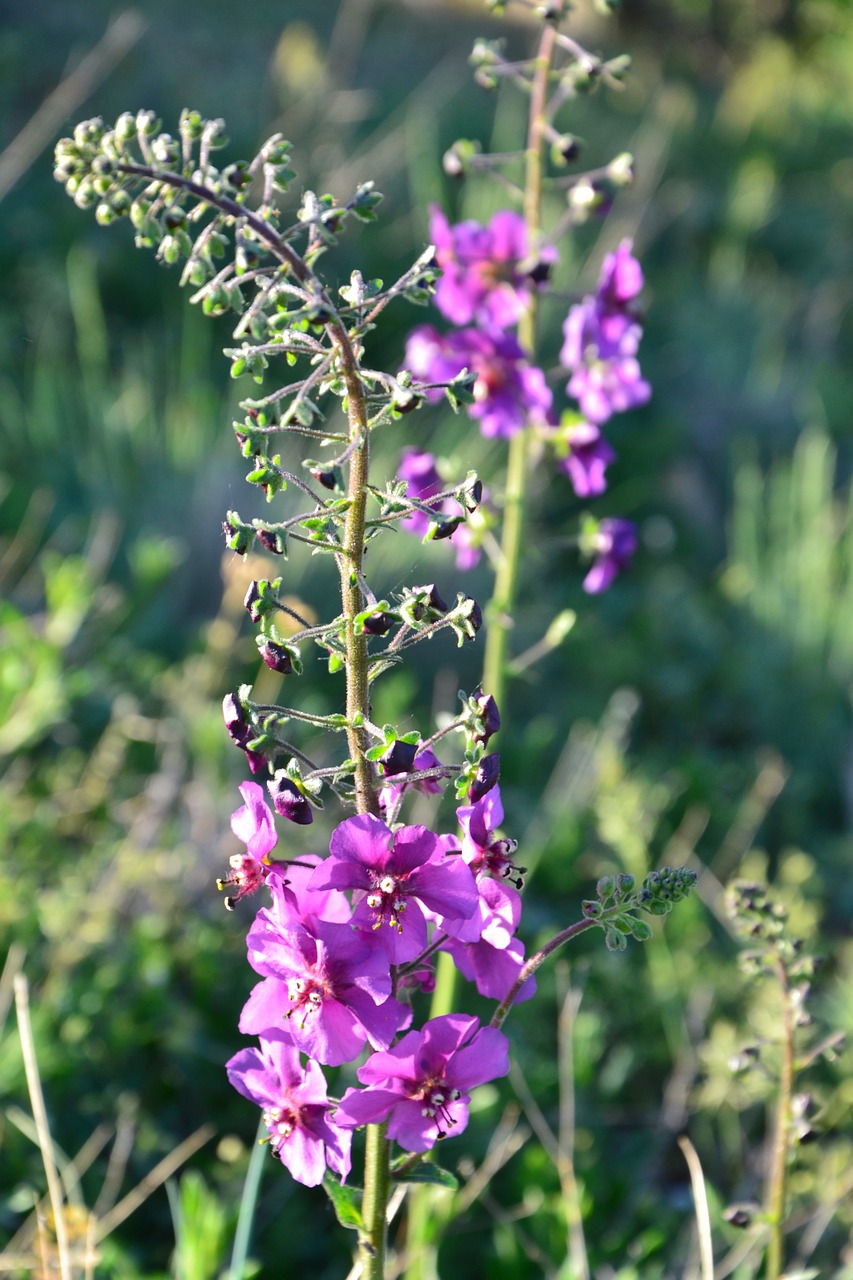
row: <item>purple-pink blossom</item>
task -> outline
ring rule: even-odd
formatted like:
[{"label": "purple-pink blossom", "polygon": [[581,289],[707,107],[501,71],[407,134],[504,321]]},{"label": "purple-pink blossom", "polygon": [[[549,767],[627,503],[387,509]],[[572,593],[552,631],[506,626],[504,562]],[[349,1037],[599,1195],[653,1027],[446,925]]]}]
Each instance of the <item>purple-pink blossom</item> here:
[{"label": "purple-pink blossom", "polygon": [[387,1135],[411,1152],[428,1151],[439,1138],[463,1131],[467,1124],[471,1089],[508,1073],[508,1043],[503,1033],[491,1027],[480,1027],[477,1017],[451,1013],[428,1021],[422,1030],[409,1032],[389,1051],[376,1053],[356,1072],[365,1089],[347,1089],[335,1115],[336,1123],[347,1128],[389,1120]]},{"label": "purple-pink blossom", "polygon": [[455,325],[479,324],[485,328],[503,330],[515,325],[524,313],[536,284],[547,278],[547,268],[558,258],[554,246],[543,246],[535,253],[531,252],[524,218],[511,210],[498,211],[486,226],[470,219],[452,226],[437,205],[430,206],[430,234],[435,245],[437,262],[442,271],[435,295],[435,303],[441,313]]},{"label": "purple-pink blossom", "polygon": [[460,856],[446,853],[444,843],[424,826],[405,826],[394,832],[378,818],[368,814],[348,818],[335,829],[330,842],[330,857],[313,873],[309,883],[312,888],[356,889],[357,902],[352,924],[371,931],[396,965],[413,959],[427,946],[427,911],[454,919],[468,919],[477,908],[478,894],[472,874]]},{"label": "purple-pink blossom", "polygon": [[271,868],[268,855],[277,843],[277,835],[272,812],[264,799],[262,787],[253,782],[244,782],[239,788],[245,803],[231,815],[231,830],[246,846],[245,852],[231,855],[229,862],[231,870],[228,878],[216,881],[219,888],[236,887],[237,892],[226,897],[225,904],[230,909],[242,898],[255,892],[266,880]]},{"label": "purple-pink blossom", "polygon": [[571,374],[567,390],[578,402],[582,414],[592,424],[602,424],[613,415],[639,406],[647,402],[651,394],[650,384],[642,377],[637,355],[642,329],[639,317],[630,305],[643,286],[642,269],[632,254],[631,241],[627,240],[605,259],[595,294],[587,296],[570,309],[564,324],[564,341],[560,355],[560,362]]},{"label": "purple-pink blossom", "polygon": [[599,521],[591,534],[584,536],[585,547],[594,553],[593,563],[583,582],[583,588],[587,593],[596,594],[606,591],[616,576],[628,567],[637,548],[637,531],[633,522],[619,518],[606,518]]},{"label": "purple-pink blossom", "polygon": [[517,846],[517,840],[497,836],[497,829],[503,821],[504,813],[499,786],[495,785],[473,804],[457,808],[456,813],[463,835],[461,846],[462,856],[477,878],[487,875],[513,881],[520,889],[524,870],[511,860]]},{"label": "purple-pink blossom", "polygon": [[[397,471],[398,476],[407,482],[407,496],[431,506],[436,518],[458,516],[460,505],[455,499],[446,499],[439,504],[429,503],[429,499],[441,491],[442,484],[434,456],[415,447],[403,449]],[[456,554],[456,568],[463,572],[474,568],[481,558],[479,526],[487,524],[482,515],[488,495],[484,492],[476,512],[469,512],[465,521],[453,530],[451,538]],[[423,538],[429,530],[431,518],[426,512],[416,511],[401,521],[402,528]]]},{"label": "purple-pink blossom", "polygon": [[557,434],[557,448],[560,467],[568,476],[578,497],[587,498],[600,496],[607,488],[606,469],[617,457],[610,444],[602,434],[598,425],[580,419],[560,425]]},{"label": "purple-pink blossom", "polygon": [[[497,947],[485,938],[469,943],[450,937],[444,941],[439,949],[449,953],[463,977],[474,983],[479,993],[489,999],[504,1000],[519,977],[525,960],[525,953],[523,943],[517,938],[511,939],[505,947]],[[512,1003],[521,1003],[533,997],[536,992],[536,979],[532,976],[523,983]]]},{"label": "purple-pink blossom", "polygon": [[299,1054],[284,1034],[273,1029],[260,1038],[260,1047],[241,1050],[226,1065],[229,1081],[239,1092],[262,1108],[272,1152],[289,1170],[296,1180],[308,1186],[316,1186],[322,1182],[327,1166],[344,1180],[350,1171],[351,1133],[338,1127],[331,1118],[325,1078],[319,1064],[310,1061],[302,1068]]},{"label": "purple-pink blossom", "polygon": [[[398,477],[406,482],[408,498],[424,503],[442,490],[442,482],[436,466],[435,458],[431,453],[412,447],[408,447],[403,450],[397,470]],[[402,527],[422,538],[429,529],[431,518],[425,511],[415,511],[400,522]],[[437,513],[441,509],[440,505],[431,507]]]},{"label": "purple-pink blossom", "polygon": [[271,1027],[279,1027],[293,1044],[323,1064],[338,1065],[356,1058],[368,1042],[375,1047],[386,1047],[410,1018],[410,1011],[393,999],[389,960],[384,950],[346,924],[323,921],[311,915],[288,923],[284,912],[276,915],[261,909],[248,934],[249,962],[265,979],[254,988],[242,1012],[239,1029],[248,1034],[263,1034]]},{"label": "purple-pink blossom", "polygon": [[[525,353],[514,335],[466,329],[443,334],[426,324],[412,331],[407,342],[405,359],[406,367],[419,378],[428,383],[448,383],[466,368],[475,376],[473,387],[474,404],[468,407],[469,416],[479,421],[482,434],[488,437],[510,437],[532,423],[545,423],[552,403],[552,395],[541,369],[529,364]],[[427,399],[438,400],[442,393],[439,387],[426,391]]]}]

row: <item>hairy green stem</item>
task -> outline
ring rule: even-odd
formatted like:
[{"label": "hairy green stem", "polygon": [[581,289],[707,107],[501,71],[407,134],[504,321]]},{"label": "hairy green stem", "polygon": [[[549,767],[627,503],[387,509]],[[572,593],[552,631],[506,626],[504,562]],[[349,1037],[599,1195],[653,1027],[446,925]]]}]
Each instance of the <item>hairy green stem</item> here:
[{"label": "hairy green stem", "polygon": [[390,1155],[391,1145],[386,1136],[387,1121],[381,1124],[369,1125],[366,1131],[365,1178],[362,1207],[363,1231],[360,1236],[359,1257],[361,1264],[360,1280],[384,1280],[387,1226],[386,1222],[387,1208],[391,1185],[390,1168]]},{"label": "hairy green stem", "polygon": [[765,1203],[765,1216],[770,1230],[766,1255],[765,1280],[779,1280],[784,1266],[784,1235],[788,1162],[790,1146],[794,1076],[794,1031],[791,993],[784,965],[779,961],[776,967],[783,995],[782,1052],[778,1100]]}]

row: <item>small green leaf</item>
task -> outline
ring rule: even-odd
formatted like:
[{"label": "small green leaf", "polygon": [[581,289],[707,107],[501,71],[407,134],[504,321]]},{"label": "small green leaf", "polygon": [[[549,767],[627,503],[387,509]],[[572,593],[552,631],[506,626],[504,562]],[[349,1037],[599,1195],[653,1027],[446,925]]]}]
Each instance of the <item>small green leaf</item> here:
[{"label": "small green leaf", "polygon": [[422,1162],[407,1172],[396,1176],[398,1181],[441,1186],[453,1190],[457,1189],[459,1185],[458,1179],[448,1171],[428,1162]]},{"label": "small green leaf", "polygon": [[363,1191],[359,1188],[348,1186],[343,1186],[327,1173],[323,1181],[323,1187],[332,1203],[337,1219],[342,1226],[350,1229],[359,1230],[363,1228],[363,1221],[361,1209]]}]

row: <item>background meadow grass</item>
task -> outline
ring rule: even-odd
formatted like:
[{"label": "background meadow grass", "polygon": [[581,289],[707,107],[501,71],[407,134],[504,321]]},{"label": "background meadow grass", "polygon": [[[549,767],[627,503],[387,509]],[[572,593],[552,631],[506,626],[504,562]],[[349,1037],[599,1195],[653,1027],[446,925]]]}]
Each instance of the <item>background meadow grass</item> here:
[{"label": "background meadow grass", "polygon": [[[516,680],[500,750],[507,823],[530,870],[523,932],[529,945],[573,918],[600,874],[686,861],[702,872],[699,897],[681,906],[649,945],[614,957],[588,938],[543,977],[538,1002],[513,1014],[514,1077],[482,1093],[466,1137],[441,1155],[464,1175],[457,1216],[421,1274],[649,1280],[700,1275],[690,1184],[677,1136],[688,1131],[705,1169],[720,1275],[755,1276],[751,1236],[723,1220],[725,1205],[761,1199],[771,1079],[733,1076],[730,1058],[774,1022],[776,995],[741,976],[720,887],[733,875],[771,876],[824,959],[813,1010],[820,1028],[853,1032],[853,813],[850,351],[853,274],[853,14],[844,0],[642,0],[606,24],[579,5],[580,33],[597,48],[631,52],[635,69],[622,94],[585,100],[567,126],[584,138],[590,165],[626,148],[637,155],[637,181],[609,218],[567,242],[546,319],[553,362],[570,282],[593,283],[604,249],[632,234],[647,273],[644,361],[655,399],[616,428],[613,485],[601,509],[639,520],[642,545],[635,570],[603,600],[585,600],[565,533],[570,489],[543,464],[532,479],[536,508],[514,645],[521,653],[565,607],[579,612],[567,643]],[[242,1043],[235,1023],[252,982],[243,943],[249,912],[227,917],[213,885],[234,846],[227,822],[244,772],[220,725],[222,694],[260,674],[241,600],[253,567],[223,556],[219,526],[226,506],[251,513],[229,425],[237,396],[219,352],[229,331],[191,310],[170,274],[133,249],[126,228],[97,229],[51,181],[49,138],[0,206],[0,933],[10,949],[0,992],[0,1242],[20,1259],[13,1273],[34,1274],[29,1212],[44,1192],[11,1000],[11,972],[20,966],[29,981],[34,1040],[54,1139],[69,1161],[90,1162],[67,1197],[109,1225],[109,1209],[184,1141],[212,1126],[179,1185],[157,1189],[101,1242],[100,1275],[208,1280],[228,1269],[258,1116],[226,1083],[222,1065]],[[293,139],[301,181],[340,194],[368,176],[387,194],[380,224],[342,246],[329,270],[391,277],[427,240],[427,203],[439,199],[454,216],[487,217],[501,197],[488,186],[453,186],[441,173],[440,154],[460,133],[501,150],[519,142],[518,105],[474,88],[465,62],[473,35],[505,31],[470,5],[364,0],[182,4],[142,3],[145,31],[73,117],[151,105],[169,126],[184,104],[227,119],[236,156],[277,128]],[[837,1280],[853,1277],[853,1055],[845,1049],[806,1079],[818,1102],[820,1140],[800,1151],[792,1185],[791,1262]],[[107,26],[112,6],[7,3],[0,38],[0,99],[6,145]],[[248,1254],[260,1275],[345,1276],[350,1246],[325,1201],[264,1160]],[[378,721],[405,715],[419,728],[478,681],[480,655],[438,644],[379,688]],[[422,439],[452,463],[488,474],[500,461],[465,421],[435,412],[404,419],[376,468],[393,470],[400,444]],[[450,556],[396,536],[377,549],[375,573],[393,587],[413,571],[457,590]],[[285,565],[286,589],[323,617],[335,590],[326,570],[295,557]],[[426,316],[397,310],[375,335],[375,363],[398,364],[406,330]],[[335,693],[320,678],[301,695],[324,706]],[[314,831],[286,833],[295,850],[319,847]],[[507,38],[523,49],[526,29],[511,24]],[[489,591],[479,571],[468,590]]]}]

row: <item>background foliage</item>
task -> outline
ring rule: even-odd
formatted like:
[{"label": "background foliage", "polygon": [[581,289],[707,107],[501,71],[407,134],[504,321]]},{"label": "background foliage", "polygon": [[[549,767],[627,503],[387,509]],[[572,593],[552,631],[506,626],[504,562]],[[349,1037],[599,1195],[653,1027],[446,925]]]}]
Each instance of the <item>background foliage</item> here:
[{"label": "background foliage", "polygon": [[[588,159],[633,150],[638,180],[609,218],[565,244],[559,288],[593,283],[603,250],[630,233],[647,270],[645,364],[655,399],[619,426],[611,510],[639,519],[643,546],[635,572],[602,601],[583,601],[572,551],[563,542],[569,485],[539,470],[540,524],[532,533],[515,649],[534,643],[560,608],[577,607],[580,621],[564,647],[517,679],[502,754],[507,821],[529,867],[527,940],[571,919],[601,873],[691,859],[704,868],[701,899],[683,905],[650,947],[614,958],[585,941],[515,1020],[516,1075],[504,1090],[485,1091],[476,1125],[445,1161],[480,1161],[499,1121],[514,1156],[478,1186],[440,1249],[441,1275],[568,1276],[565,1168],[545,1126],[573,1135],[579,1200],[593,1275],[618,1278],[696,1275],[690,1186],[675,1136],[689,1130],[708,1179],[718,1248],[740,1249],[744,1236],[722,1219],[724,1205],[760,1198],[768,1085],[733,1078],[729,1059],[773,1018],[773,991],[740,977],[719,887],[733,874],[774,877],[824,958],[814,1013],[830,1029],[853,1030],[851,640],[853,589],[849,418],[853,272],[853,12],[844,0],[633,0],[607,24],[579,5],[579,30],[595,48],[631,52],[635,68],[622,95],[585,101],[568,127],[585,139]],[[228,424],[234,399],[219,351],[229,334],[190,310],[171,276],[132,251],[125,228],[95,229],[51,182],[49,138],[0,206],[0,935],[21,948],[31,986],[39,1062],[57,1143],[72,1156],[100,1124],[135,1125],[124,1189],[205,1121],[216,1127],[177,1198],[158,1191],[104,1244],[105,1274],[135,1277],[167,1273],[179,1224],[178,1275],[217,1276],[226,1265],[257,1116],[223,1079],[249,982],[240,923],[225,916],[212,884],[233,849],[228,824],[243,766],[221,729],[221,695],[259,672],[240,603],[251,568],[221,556],[219,522],[243,483]],[[500,199],[486,186],[455,187],[441,173],[440,154],[460,133],[501,150],[522,127],[509,104],[473,87],[465,61],[474,34],[501,33],[471,5],[362,0],[181,4],[144,0],[145,32],[74,116],[151,105],[168,123],[184,104],[227,117],[236,155],[278,128],[293,140],[304,185],[340,193],[369,176],[387,196],[378,227],[341,249],[338,266],[388,278],[426,238],[426,203],[439,199],[453,215],[485,217]],[[851,1277],[851,1051],[810,1077],[824,1124],[795,1175],[794,1239],[823,1276]],[[6,145],[106,27],[111,6],[6,3],[0,82]],[[265,1273],[344,1275],[349,1262],[325,1201],[266,1168],[251,1251]],[[12,1017],[0,1041],[0,1240],[15,1231],[42,1188],[42,1169],[27,1129],[20,1051]],[[387,678],[380,723],[405,707],[418,727],[477,680],[478,656],[437,646],[421,670]],[[489,471],[486,446],[457,418],[402,419],[442,456]],[[383,553],[391,586],[413,560],[457,589],[446,550],[399,539]],[[290,561],[285,585],[310,608],[323,609],[325,577]],[[396,366],[410,319],[397,310],[376,335],[376,361]],[[81,1196],[91,1207],[104,1177],[103,1157],[83,1176]],[[550,311],[555,356],[565,299]],[[527,32],[517,23],[505,33],[521,48]]]}]

